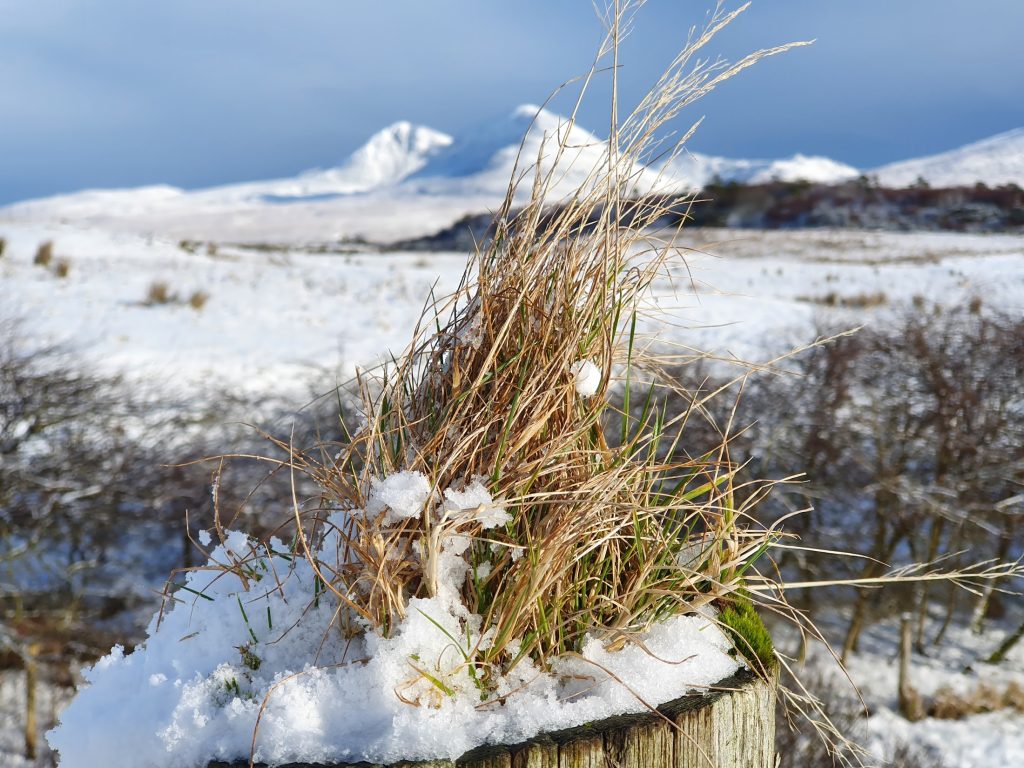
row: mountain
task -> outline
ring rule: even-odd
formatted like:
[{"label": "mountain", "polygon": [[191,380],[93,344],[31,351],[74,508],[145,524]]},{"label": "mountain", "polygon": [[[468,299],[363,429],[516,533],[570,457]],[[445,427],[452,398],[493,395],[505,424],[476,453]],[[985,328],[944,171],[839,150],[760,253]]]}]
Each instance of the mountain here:
[{"label": "mountain", "polygon": [[[605,144],[603,140],[566,118],[532,104],[525,104],[498,118],[478,126],[431,159],[425,166],[409,179],[409,183],[424,193],[480,193],[497,196],[496,203],[505,194],[514,171],[518,178],[526,178],[522,185],[528,191],[533,169],[539,161],[542,172],[549,171],[557,158],[557,168],[553,178],[555,189],[568,191],[579,186],[605,155]],[[559,158],[558,153],[560,144],[566,147]]]},{"label": "mountain", "polygon": [[364,193],[378,188],[395,185],[425,166],[431,158],[453,143],[450,136],[430,128],[399,121],[376,133],[339,166],[324,170],[311,170],[290,178],[225,186],[204,191],[212,197],[242,198],[260,196],[285,200],[310,197]]},{"label": "mountain", "polygon": [[5,211],[17,217],[41,218],[48,216],[70,219],[116,218],[158,215],[162,212],[183,212],[188,209],[222,210],[231,208],[356,194],[398,184],[424,166],[432,156],[452,143],[451,137],[433,129],[399,121],[376,133],[339,166],[323,170],[309,170],[294,177],[225,185],[192,191],[166,185],[157,185],[130,189],[88,190],[10,205]]},{"label": "mountain", "polygon": [[885,165],[868,172],[877,177],[882,186],[901,187],[910,186],[922,178],[935,187],[960,186],[972,186],[980,182],[990,186],[998,186],[1011,183],[1024,186],[1024,128],[1019,128],[946,152]]},{"label": "mountain", "polygon": [[[606,144],[600,137],[552,112],[527,103],[456,138],[426,127],[400,121],[377,133],[337,167],[300,173],[294,177],[234,184],[189,191],[163,185],[127,190],[93,190],[21,203],[0,210],[0,218],[77,221],[96,226],[180,238],[242,242],[317,242],[353,238],[386,241],[415,238],[438,231],[466,215],[492,210],[502,201],[514,171],[519,182],[519,201],[529,194],[537,161],[545,174],[553,169],[547,198],[552,201],[588,182],[594,168],[605,161]],[[858,176],[857,170],[827,158],[798,155],[784,160],[745,160],[686,153],[661,172],[637,166],[632,181],[635,191],[693,191],[715,179],[748,182],[803,179],[826,183]]]},{"label": "mountain", "polygon": [[733,159],[696,153],[683,153],[672,164],[670,173],[691,188],[699,188],[715,180],[727,182],[732,181],[740,183],[765,183],[773,181],[783,181],[787,182],[804,181],[827,184],[836,183],[858,177],[861,172],[853,167],[826,157],[797,154],[787,159],[767,160]]},{"label": "mountain", "polygon": [[[504,192],[517,161],[520,175],[542,157],[542,167],[552,159],[563,136],[566,147],[557,176],[558,184],[573,190],[604,157],[605,141],[574,123],[570,128],[568,119],[534,105],[527,104],[496,120],[479,127],[465,138],[442,150],[411,178],[411,182],[431,180],[422,187],[427,190],[457,185],[482,191]],[[774,180],[834,183],[858,177],[861,171],[848,165],[823,157],[798,154],[786,159],[772,160],[733,159],[695,153],[682,153],[667,169],[659,183],[653,169],[640,169],[636,186],[642,189],[646,185],[683,189],[698,189],[714,179],[744,183],[762,183]]]}]

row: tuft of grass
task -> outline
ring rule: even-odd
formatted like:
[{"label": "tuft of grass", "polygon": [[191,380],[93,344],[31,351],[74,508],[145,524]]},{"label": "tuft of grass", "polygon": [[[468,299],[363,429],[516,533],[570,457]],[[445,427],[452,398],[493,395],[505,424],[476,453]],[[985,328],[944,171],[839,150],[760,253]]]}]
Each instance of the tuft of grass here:
[{"label": "tuft of grass", "polygon": [[53,274],[59,278],[66,278],[70,271],[71,263],[69,259],[61,258],[55,261],[53,265]]},{"label": "tuft of grass", "polygon": [[[837,307],[849,309],[865,309],[882,306],[888,303],[888,296],[884,292],[862,293],[845,296],[832,291],[822,296],[796,296],[797,301],[822,305],[829,307]],[[915,307],[917,298],[915,296]]]},{"label": "tuft of grass", "polygon": [[7,242],[6,238],[0,236],[0,259],[4,256],[6,250]]},{"label": "tuft of grass", "polygon": [[187,302],[189,306],[198,311],[202,310],[206,304],[209,298],[209,294],[201,289],[197,289],[190,294]]},{"label": "tuft of grass", "polygon": [[45,241],[39,245],[35,254],[33,261],[34,266],[49,267],[53,259],[53,250],[54,246],[52,241]]},{"label": "tuft of grass", "polygon": [[[330,457],[291,452],[291,463],[322,488],[320,510],[295,516],[307,532],[303,550],[348,616],[386,636],[406,615],[409,599],[438,594],[437,564],[452,537],[467,537],[472,543],[465,554],[472,571],[488,574],[462,584],[462,602],[481,618],[489,640],[463,652],[482,689],[527,657],[544,669],[554,657],[580,651],[588,633],[614,649],[672,615],[692,612],[738,590],[776,534],[754,523],[751,511],[772,484],[741,480],[729,454],[729,426],[720,426],[721,443],[711,451],[688,456],[683,432],[690,418],[701,418],[701,399],[674,380],[636,331],[652,286],[682,254],[672,243],[652,239],[649,228],[667,212],[659,196],[632,197],[640,167],[656,156],[667,161],[679,152],[689,133],[667,150],[655,137],[681,110],[722,81],[788,46],[758,52],[734,64],[697,59],[704,46],[739,13],[719,11],[674,60],[657,85],[625,119],[613,121],[602,159],[580,186],[565,196],[556,191],[566,164],[573,162],[568,138],[573,119],[547,140],[542,164],[521,157],[493,226],[494,237],[475,251],[456,294],[428,304],[405,354],[357,380],[367,423]],[[435,496],[418,517],[388,524],[385,516],[352,515],[338,532],[344,561],[320,561],[312,554],[329,510],[365,508],[371,482],[401,471],[417,471],[427,478]],[[463,487],[478,479],[512,519],[501,529],[484,530],[472,519],[444,514],[435,502],[445,489]],[[633,6],[616,8],[603,58],[616,56],[619,30],[628,25]],[[600,372],[595,393],[577,393],[574,371],[587,360]],[[607,392],[615,385],[627,392],[624,408],[613,406]],[[599,57],[585,84],[607,63]],[[669,411],[668,400],[684,406]]]},{"label": "tuft of grass", "polygon": [[177,301],[177,296],[172,292],[168,283],[163,280],[155,280],[148,285],[145,301],[144,303],[151,306],[168,304]]}]

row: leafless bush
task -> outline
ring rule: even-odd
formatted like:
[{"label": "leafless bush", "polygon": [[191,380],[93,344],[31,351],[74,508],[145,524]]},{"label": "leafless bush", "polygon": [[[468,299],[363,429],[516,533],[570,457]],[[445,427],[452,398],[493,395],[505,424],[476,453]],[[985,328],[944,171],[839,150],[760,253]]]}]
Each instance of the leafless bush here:
[{"label": "leafless bush", "polygon": [[209,298],[209,294],[200,289],[191,293],[188,300],[189,306],[198,311],[203,309]]},{"label": "leafless bush", "polygon": [[161,305],[171,303],[177,300],[177,296],[172,292],[168,283],[163,280],[154,280],[148,287],[145,302],[148,305]]},{"label": "leafless bush", "polygon": [[928,708],[929,716],[941,719],[961,719],[970,715],[1011,709],[1024,714],[1024,689],[1017,683],[1012,681],[1003,687],[991,682],[983,682],[965,692],[959,692],[948,686],[943,686],[936,691]]},{"label": "leafless bush", "polygon": [[[308,450],[337,441],[343,428],[338,413],[349,406],[346,394],[321,398],[299,414],[289,414],[272,403],[255,403],[219,393],[202,402],[157,400],[115,378],[93,374],[67,350],[30,345],[19,323],[6,321],[0,324],[0,566],[0,625],[14,621],[27,636],[44,636],[64,647],[75,644],[106,650],[113,641],[131,643],[138,628],[120,621],[116,635],[111,637],[109,619],[133,610],[147,617],[159,600],[145,598],[145,589],[124,590],[125,577],[157,590],[172,569],[193,564],[199,557],[189,536],[213,524],[215,479],[225,472],[231,480],[217,496],[224,525],[245,514],[247,526],[263,534],[291,503],[291,485],[287,474],[247,457],[264,451],[266,435]],[[263,432],[237,423],[257,410],[267,416]],[[96,628],[100,617],[106,622],[102,631]],[[212,456],[227,456],[226,460],[205,460]],[[351,427],[355,416],[344,416]]]},{"label": "leafless bush", "polygon": [[33,262],[37,266],[48,267],[53,259],[53,241],[45,241],[38,246]]},{"label": "leafless bush", "polygon": [[53,274],[59,278],[66,278],[70,271],[71,263],[69,259],[61,258],[55,261],[53,265]]},{"label": "leafless bush", "polygon": [[[920,311],[909,313],[892,328],[867,330],[809,350],[794,361],[792,375],[758,379],[747,389],[733,423],[753,426],[732,444],[734,457],[756,463],[754,470],[765,477],[783,477],[804,471],[806,483],[778,490],[762,510],[770,516],[810,507],[814,510],[794,517],[786,528],[800,535],[805,546],[856,551],[872,559],[859,561],[800,552],[787,553],[780,564],[801,580],[878,577],[894,564],[946,559],[955,568],[966,550],[969,561],[1011,559],[1024,550],[1024,531],[1019,524],[1024,480],[1024,410],[1021,406],[1020,383],[1024,378],[1024,320],[961,307],[938,314]],[[958,610],[965,607],[953,586],[895,585],[852,593],[853,610],[844,645],[844,654],[856,649],[861,630],[890,605],[912,606],[916,614],[914,638],[918,652],[939,641]],[[945,607],[945,621],[933,638],[925,638],[925,611],[938,597]],[[986,586],[974,607],[978,630],[995,602],[998,585]],[[802,607],[813,608],[809,595],[802,598]]]},{"label": "leafless bush", "polygon": [[[838,765],[879,765],[876,761],[868,760],[851,745],[833,744],[820,733],[808,719],[792,717],[781,702],[777,706],[776,752],[778,760],[776,768],[833,768]],[[816,697],[822,704],[822,711],[836,732],[855,742],[865,738],[864,719],[867,713],[850,686],[820,672],[810,672],[800,678],[808,695]],[[890,761],[880,764],[896,768],[945,768],[941,760],[908,743],[900,742],[893,747]]]}]

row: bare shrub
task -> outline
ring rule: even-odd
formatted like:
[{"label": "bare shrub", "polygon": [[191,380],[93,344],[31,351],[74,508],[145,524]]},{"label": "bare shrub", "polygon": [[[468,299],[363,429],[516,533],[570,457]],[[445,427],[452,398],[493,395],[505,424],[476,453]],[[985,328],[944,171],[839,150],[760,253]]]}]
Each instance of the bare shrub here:
[{"label": "bare shrub", "polygon": [[0,257],[4,256],[6,250],[7,242],[6,238],[0,236]]},{"label": "bare shrub", "polygon": [[781,700],[777,705],[777,724],[775,744],[777,759],[776,768],[834,768],[838,765],[882,765],[894,768],[945,768],[942,760],[913,745],[901,741],[892,746],[891,759],[880,763],[871,759],[851,742],[844,743],[831,737],[839,734],[854,742],[866,736],[864,722],[867,713],[850,686],[816,669],[801,676],[801,683],[808,697],[813,697],[821,703],[820,718],[816,723],[810,719],[793,717]]},{"label": "bare shrub", "polygon": [[43,267],[47,267],[51,264],[53,257],[53,250],[54,246],[52,241],[45,241],[39,245],[33,260],[34,265]]},{"label": "bare shrub", "polygon": [[209,298],[209,294],[201,289],[197,289],[190,294],[188,301],[189,306],[198,311],[203,309]]},{"label": "bare shrub", "polygon": [[71,263],[69,259],[61,258],[55,261],[53,265],[53,274],[59,278],[66,278],[70,271]]},{"label": "bare shrub", "polygon": [[[790,365],[795,376],[760,379],[749,387],[735,422],[757,426],[732,443],[734,458],[753,461],[753,470],[766,477],[785,477],[804,470],[807,484],[780,488],[761,510],[774,516],[810,506],[814,511],[796,516],[789,527],[808,547],[853,550],[874,560],[837,559],[807,551],[783,554],[780,564],[799,580],[879,577],[901,563],[930,562],[948,556],[952,566],[986,558],[1002,561],[1024,546],[1020,490],[1024,477],[1024,412],[1020,407],[1020,382],[1024,374],[1024,320],[961,308],[934,315],[911,311],[891,328],[865,330],[808,351]],[[861,630],[878,617],[911,607],[915,613],[914,642],[917,652],[940,640],[964,601],[951,586],[889,585],[831,596],[829,603],[853,597],[853,610],[844,647],[846,654],[856,650]],[[939,596],[946,616],[934,636],[925,638],[925,608]],[[982,586],[975,611],[979,632],[987,615],[996,584]],[[803,608],[813,608],[811,589],[799,597]]]},{"label": "bare shrub", "polygon": [[990,682],[982,682],[962,694],[949,686],[943,686],[936,690],[928,710],[929,716],[939,719],[962,719],[971,715],[998,711],[1004,709],[1011,709],[1024,714],[1024,689],[1015,680],[1002,687]]},{"label": "bare shrub", "polygon": [[837,307],[849,309],[865,309],[885,305],[888,301],[888,297],[884,292],[862,293],[851,295],[842,295],[834,291],[830,292],[822,296],[796,296],[797,300],[803,302],[817,304],[829,307]]},{"label": "bare shrub", "polygon": [[163,280],[154,280],[148,287],[145,301],[144,303],[151,306],[168,304],[177,300],[177,296],[172,292],[168,283]]}]

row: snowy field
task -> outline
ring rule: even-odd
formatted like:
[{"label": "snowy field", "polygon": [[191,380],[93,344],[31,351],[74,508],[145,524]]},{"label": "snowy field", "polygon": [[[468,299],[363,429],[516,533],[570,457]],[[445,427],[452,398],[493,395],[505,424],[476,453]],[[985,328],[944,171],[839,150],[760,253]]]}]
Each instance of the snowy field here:
[{"label": "snowy field", "polygon": [[[225,388],[254,393],[297,393],[315,377],[349,378],[357,365],[370,366],[403,349],[425,302],[454,290],[466,265],[465,253],[311,253],[304,249],[268,250],[225,245],[187,249],[172,241],[61,224],[29,225],[0,221],[0,235],[9,241],[0,263],[0,305],[5,316],[21,317],[38,343],[67,345],[104,372],[140,377],[172,394]],[[760,363],[814,339],[817,328],[885,323],[892,312],[907,312],[915,300],[952,308],[979,297],[985,307],[1011,313],[1024,312],[1024,236],[1002,235],[908,234],[829,231],[769,232],[696,230],[673,237],[680,254],[677,265],[655,288],[657,306],[646,328],[662,342]],[[32,262],[38,245],[46,240],[54,242],[54,261],[66,259],[70,268],[65,278]],[[164,282],[171,300],[162,304],[147,301],[151,285]],[[186,301],[199,290],[208,296],[200,309]],[[657,233],[651,242],[668,239],[670,233]]]},{"label": "snowy field", "polygon": [[[27,345],[62,344],[99,371],[123,374],[172,398],[230,389],[255,398],[269,394],[302,405],[311,382],[348,379],[357,365],[370,366],[405,347],[424,303],[455,288],[466,264],[465,253],[382,253],[354,247],[344,252],[321,252],[308,246],[244,247],[223,242],[185,246],[169,236],[141,235],[66,222],[39,222],[0,217],[0,235],[8,243],[0,262],[0,314],[21,318]],[[655,286],[655,313],[642,324],[664,348],[701,349],[721,358],[766,361],[813,340],[822,328],[885,325],[895,315],[923,306],[955,307],[978,299],[985,311],[1024,314],[1024,237],[1004,235],[905,234],[827,231],[769,232],[698,230],[652,233],[652,243],[669,239],[680,252],[680,262]],[[895,652],[893,624],[884,622],[871,630],[849,667],[872,713],[861,737],[882,757],[897,737],[941,756],[949,766],[1024,765],[1024,716],[1005,711],[910,724],[895,714]],[[978,656],[994,644],[995,632],[981,643],[964,631],[926,659],[914,660],[918,685],[928,694],[943,684],[962,688],[990,679],[1024,682],[1024,659],[1021,647],[998,669],[977,663]],[[0,682],[0,764],[15,766],[32,764],[19,758],[24,689],[19,673],[6,673]],[[43,688],[42,721],[49,721],[66,703],[66,693]],[[53,259],[47,267],[33,263],[39,244],[53,241]],[[152,285],[165,283],[168,302],[152,301]],[[200,308],[187,303],[199,291],[207,295]],[[58,276],[55,264],[66,261],[67,275]]]}]

